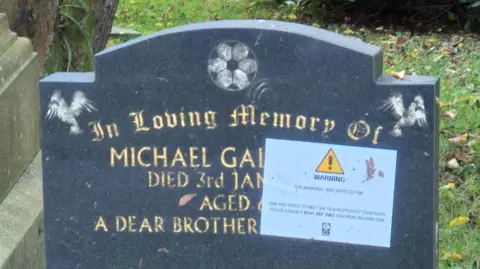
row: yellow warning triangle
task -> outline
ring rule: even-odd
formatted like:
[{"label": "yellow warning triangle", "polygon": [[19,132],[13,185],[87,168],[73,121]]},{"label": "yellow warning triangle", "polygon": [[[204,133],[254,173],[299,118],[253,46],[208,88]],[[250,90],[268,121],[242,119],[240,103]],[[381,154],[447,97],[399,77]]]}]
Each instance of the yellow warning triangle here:
[{"label": "yellow warning triangle", "polygon": [[334,149],[330,149],[316,169],[316,172],[328,173],[339,174],[344,174],[344,172],[333,150]]}]

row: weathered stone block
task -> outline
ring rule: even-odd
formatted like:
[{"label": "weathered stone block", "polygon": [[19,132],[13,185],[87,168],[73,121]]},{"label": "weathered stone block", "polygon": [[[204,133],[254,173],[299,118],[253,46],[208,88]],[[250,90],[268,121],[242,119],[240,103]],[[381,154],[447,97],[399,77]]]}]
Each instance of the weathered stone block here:
[{"label": "weathered stone block", "polygon": [[39,68],[37,60],[37,54],[33,52],[30,40],[23,38],[17,38],[16,35],[8,30],[7,16],[4,14],[0,14],[0,202],[4,199],[8,192],[12,187],[39,150],[39,127],[38,104],[38,72]]},{"label": "weathered stone block", "polygon": [[27,168],[24,173],[0,205],[0,269],[41,269],[45,268],[43,227],[43,207],[42,184],[41,154],[39,153]]}]

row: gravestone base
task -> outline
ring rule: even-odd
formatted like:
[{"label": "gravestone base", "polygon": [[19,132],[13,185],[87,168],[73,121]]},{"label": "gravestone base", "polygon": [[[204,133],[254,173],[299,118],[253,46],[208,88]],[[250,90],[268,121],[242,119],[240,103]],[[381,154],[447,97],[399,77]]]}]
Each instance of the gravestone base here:
[{"label": "gravestone base", "polygon": [[44,249],[43,218],[43,205],[41,167],[41,153],[39,153],[25,171],[21,177],[0,205],[0,269],[40,269],[45,268]]}]

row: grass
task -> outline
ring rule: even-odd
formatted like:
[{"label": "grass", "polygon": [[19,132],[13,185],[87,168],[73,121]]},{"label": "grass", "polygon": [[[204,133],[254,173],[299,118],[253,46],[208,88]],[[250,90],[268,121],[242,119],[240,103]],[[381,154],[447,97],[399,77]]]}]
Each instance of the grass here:
[{"label": "grass", "polygon": [[[475,218],[480,212],[480,195],[479,160],[478,155],[480,135],[480,44],[475,38],[458,35],[443,35],[437,32],[418,36],[411,36],[407,33],[376,29],[350,28],[343,26],[330,26],[329,30],[360,38],[367,42],[380,46],[384,49],[384,65],[385,73],[404,71],[408,74],[439,76],[441,80],[441,96],[439,100],[441,109],[440,156],[440,223],[440,268],[462,268],[475,269],[480,268],[480,231]],[[275,6],[251,0],[204,0],[200,1],[176,0],[126,0],[121,2],[116,16],[115,25],[132,28],[147,34],[167,28],[189,23],[221,19],[261,18],[266,19],[280,19],[292,21],[301,18],[301,14],[291,8]],[[122,41],[112,40],[110,45]],[[445,164],[450,161],[450,168]]]}]

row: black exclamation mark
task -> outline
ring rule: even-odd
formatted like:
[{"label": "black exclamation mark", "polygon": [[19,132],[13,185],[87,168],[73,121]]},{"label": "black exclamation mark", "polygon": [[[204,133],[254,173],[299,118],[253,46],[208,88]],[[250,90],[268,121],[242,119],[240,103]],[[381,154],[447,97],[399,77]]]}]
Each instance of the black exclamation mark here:
[{"label": "black exclamation mark", "polygon": [[332,169],[333,157],[331,156],[328,157],[328,162],[329,166],[328,169],[331,170]]}]

